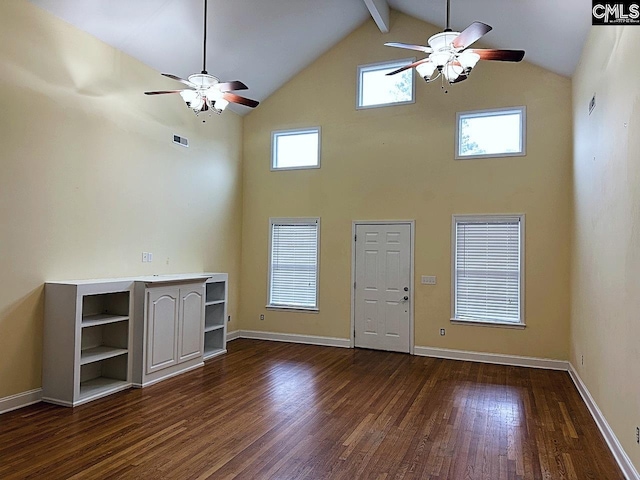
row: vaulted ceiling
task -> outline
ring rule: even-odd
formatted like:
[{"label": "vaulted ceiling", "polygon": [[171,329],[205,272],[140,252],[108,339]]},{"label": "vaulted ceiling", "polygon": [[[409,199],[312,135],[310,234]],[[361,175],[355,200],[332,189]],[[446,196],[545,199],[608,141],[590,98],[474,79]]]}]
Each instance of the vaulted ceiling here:
[{"label": "vaulted ceiling", "polygon": [[[381,23],[380,15],[389,7],[444,28],[446,4],[444,0],[209,0],[207,70],[224,80],[240,79],[250,87],[245,95],[262,101],[296,74],[360,25],[371,15]],[[203,0],[30,0],[31,2],[159,71],[185,77],[202,69]],[[481,21],[495,27],[482,41],[489,47],[525,49],[527,53],[525,59],[562,75],[570,76],[575,69],[591,23],[591,4],[585,0],[451,0],[451,27],[458,32],[474,21]],[[143,85],[141,89],[165,88],[170,81],[158,77],[158,85]],[[389,33],[381,35],[380,42],[395,41],[392,24]],[[426,42],[426,37],[400,41]],[[246,107],[237,107],[245,113]]]}]

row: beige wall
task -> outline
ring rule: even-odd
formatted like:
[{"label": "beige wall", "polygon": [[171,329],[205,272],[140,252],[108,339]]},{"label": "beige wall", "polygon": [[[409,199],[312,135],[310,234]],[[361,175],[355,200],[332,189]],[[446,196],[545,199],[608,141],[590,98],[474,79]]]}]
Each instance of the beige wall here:
[{"label": "beige wall", "polygon": [[[481,62],[470,80],[444,94],[438,85],[417,84],[417,101],[413,105],[355,111],[356,65],[409,57],[413,54],[383,46],[384,41],[422,42],[437,29],[413,18],[393,12],[392,34],[382,36],[370,20],[276,92],[245,119],[241,329],[349,338],[350,318],[351,230],[353,220],[382,219],[416,219],[415,345],[562,359],[568,359],[569,311],[569,235],[571,166],[571,81],[527,63],[515,64]],[[526,213],[526,330],[450,325],[450,239],[451,215],[469,213]],[[268,252],[268,218],[274,216],[321,216],[320,314],[265,311]],[[526,157],[454,162],[454,132],[456,111],[527,105],[528,141]],[[320,125],[322,129],[322,169],[270,173],[270,137],[272,130]],[[419,275],[437,275],[437,286],[419,286]],[[447,335],[440,338],[438,328],[447,327]],[[259,320],[260,312],[266,314],[265,322]]]},{"label": "beige wall", "polygon": [[[640,105],[640,57],[636,54],[640,40],[640,30],[636,27],[593,27],[573,80],[574,126],[575,135],[574,186],[575,220],[573,236],[571,337],[571,360],[635,466],[640,470],[640,449],[636,443],[636,426],[640,425]],[[588,104],[595,92],[597,105],[593,113],[588,115]]]},{"label": "beige wall", "polygon": [[[241,220],[241,155],[242,119],[230,112],[203,123],[182,105],[179,97],[145,97],[143,91],[177,86],[149,68],[22,0],[3,0],[0,5],[0,279],[0,398],[40,387],[43,308],[43,283],[47,280],[215,270],[231,273],[231,315],[237,313]],[[192,145],[187,149],[171,144],[173,132],[188,137]],[[154,252],[154,263],[141,263],[141,251]]]}]

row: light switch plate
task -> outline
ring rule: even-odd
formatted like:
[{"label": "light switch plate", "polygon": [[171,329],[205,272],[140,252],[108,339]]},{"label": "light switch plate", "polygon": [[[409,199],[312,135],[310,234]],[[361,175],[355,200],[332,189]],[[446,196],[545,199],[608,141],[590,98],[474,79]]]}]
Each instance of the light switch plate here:
[{"label": "light switch plate", "polygon": [[142,255],[142,262],[148,262],[148,252],[143,252]]},{"label": "light switch plate", "polygon": [[149,252],[148,253],[148,262],[152,262],[153,260],[153,253]]},{"label": "light switch plate", "polygon": [[436,276],[422,276],[421,279],[421,284],[426,285],[436,285],[437,281]]}]

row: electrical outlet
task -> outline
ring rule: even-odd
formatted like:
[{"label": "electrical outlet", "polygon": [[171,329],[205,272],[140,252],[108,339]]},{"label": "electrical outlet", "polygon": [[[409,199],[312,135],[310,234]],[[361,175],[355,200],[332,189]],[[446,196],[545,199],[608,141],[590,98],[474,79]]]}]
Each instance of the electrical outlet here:
[{"label": "electrical outlet", "polygon": [[153,260],[153,253],[149,252],[148,253],[148,262],[152,262]]},{"label": "electrical outlet", "polygon": [[147,261],[148,263],[148,252],[142,252],[142,262],[146,263]]},{"label": "electrical outlet", "polygon": [[581,365],[584,365],[584,355],[581,355]]},{"label": "electrical outlet", "polygon": [[265,315],[264,314],[260,314],[260,320],[264,320],[265,319]]},{"label": "electrical outlet", "polygon": [[636,440],[637,444],[640,444],[640,427],[636,427]]},{"label": "electrical outlet", "polygon": [[422,276],[421,279],[421,284],[426,285],[436,285],[437,280],[436,277],[437,276]]},{"label": "electrical outlet", "polygon": [[440,331],[440,336],[445,336],[446,332],[445,328],[441,328]]}]

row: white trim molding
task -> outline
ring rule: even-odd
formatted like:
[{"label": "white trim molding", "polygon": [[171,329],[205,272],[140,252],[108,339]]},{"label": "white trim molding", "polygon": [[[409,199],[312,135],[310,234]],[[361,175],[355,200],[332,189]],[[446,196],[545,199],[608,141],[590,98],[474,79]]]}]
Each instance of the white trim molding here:
[{"label": "white trim molding", "polygon": [[628,480],[640,480],[640,475],[629,458],[595,401],[573,365],[569,362],[569,374],[604,438],[620,468],[627,479]]},{"label": "white trim molding", "polygon": [[230,332],[227,333],[227,342],[240,338],[240,335],[241,331],[237,330]]},{"label": "white trim molding", "polygon": [[233,339],[241,338],[283,342],[336,347],[347,348],[351,348],[350,341],[348,338],[343,338],[316,336],[310,335],[290,334],[271,332],[243,330],[233,332],[235,335]]},{"label": "white trim molding", "polygon": [[500,354],[436,348],[416,346],[414,350],[415,355],[446,359],[477,362],[484,363],[545,369],[554,370],[568,371],[569,367],[569,362],[560,360]]},{"label": "white trim molding", "polygon": [[42,401],[42,388],[35,389],[25,392],[2,398],[0,398],[0,415],[18,409],[37,403]]}]

